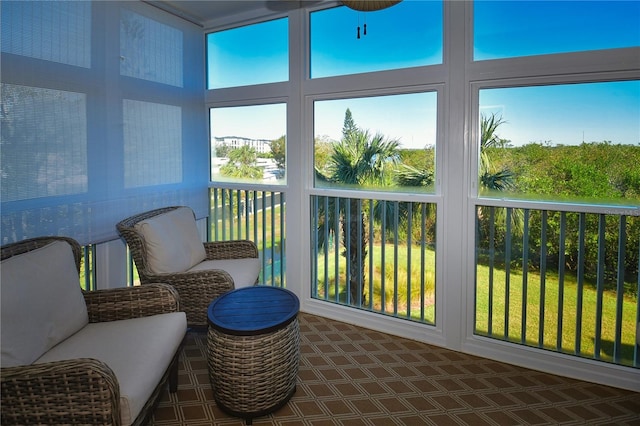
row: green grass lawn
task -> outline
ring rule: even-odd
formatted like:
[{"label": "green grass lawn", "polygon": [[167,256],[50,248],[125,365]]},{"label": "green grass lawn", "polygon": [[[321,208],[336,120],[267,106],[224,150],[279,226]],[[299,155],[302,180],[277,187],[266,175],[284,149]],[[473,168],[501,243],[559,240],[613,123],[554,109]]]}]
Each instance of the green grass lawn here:
[{"label": "green grass lawn", "polygon": [[[556,275],[547,272],[542,306],[540,273],[529,272],[527,279],[526,299],[524,295],[522,273],[511,272],[508,297],[505,290],[506,286],[505,271],[495,269],[492,293],[492,310],[489,309],[489,267],[480,264],[477,269],[476,304],[476,334],[489,335],[489,320],[491,316],[491,335],[496,338],[568,353],[580,352],[580,356],[608,361],[613,360],[616,325],[617,300],[615,291],[604,291],[601,295],[602,315],[600,325],[600,348],[597,358],[595,354],[598,293],[594,286],[585,284],[581,290],[582,298],[581,320],[578,324],[578,284],[575,276],[565,275],[560,307],[559,281]],[[396,261],[393,244],[387,244],[384,248],[384,277],[383,281],[382,245],[376,244],[373,250],[373,291],[372,310],[428,323],[435,323],[435,253],[428,248],[425,253],[424,290],[422,286],[420,269],[421,253],[417,246],[411,249],[411,273],[407,274],[409,253],[406,247],[399,247]],[[346,270],[344,257],[338,255],[338,282],[336,286],[336,254],[332,249],[324,262],[324,253],[320,253],[317,260],[318,282],[318,297],[346,304],[345,288]],[[633,360],[636,324],[636,298],[626,295],[622,300],[620,363],[631,365]],[[365,260],[366,274],[369,275],[369,257]],[[523,318],[525,322],[524,340],[522,334]],[[542,307],[543,321],[539,320]],[[558,334],[561,338],[558,346]],[[325,281],[325,264],[327,276]]]},{"label": "green grass lawn", "polygon": [[[270,208],[259,210],[255,213],[249,214],[248,218],[240,215],[239,224],[236,212],[232,215],[227,214],[224,221],[220,220],[216,221],[212,220],[210,232],[212,240],[215,241],[217,234],[218,240],[229,239],[246,239],[254,241],[260,250],[266,250],[271,248],[275,244],[279,244],[283,237],[284,227],[281,227],[282,221],[282,210],[280,205],[276,204],[273,209]],[[221,219],[222,215],[220,212],[219,216]]]},{"label": "green grass lawn", "polygon": [[[398,316],[429,323],[435,323],[435,252],[426,249],[424,259],[424,274],[421,273],[421,252],[419,247],[412,247],[410,255],[406,246],[399,246],[396,258],[393,244],[385,244],[384,249],[384,269],[383,265],[383,246],[379,244],[374,244],[371,258],[373,259],[373,297],[371,301],[372,309],[377,312]],[[336,260],[335,251],[330,250],[325,263],[323,252],[318,257],[318,290],[319,298],[324,298],[346,304],[345,284],[346,280],[346,262],[344,257],[338,255],[338,283],[336,287]],[[369,255],[365,261],[366,274],[369,275]],[[409,256],[411,260],[411,274],[407,273]],[[365,292],[369,303],[369,280]],[[325,265],[327,270],[327,278],[325,281]]]},{"label": "green grass lawn", "polygon": [[[580,292],[576,277],[569,274],[565,275],[561,304],[559,291],[560,286],[557,274],[547,273],[544,288],[543,305],[541,301],[541,278],[538,272],[528,272],[525,295],[522,271],[510,274],[508,298],[506,291],[506,275],[504,270],[494,270],[493,295],[493,312],[489,314],[489,268],[480,264],[477,269],[476,304],[476,331],[480,334],[488,335],[490,318],[492,334],[510,341],[523,342],[530,346],[537,346],[568,353],[580,352],[582,356],[609,361],[613,360],[615,336],[616,332],[617,296],[615,291],[603,291],[600,298],[602,309],[601,321],[598,321],[597,309],[599,295],[594,286],[586,283]],[[637,302],[635,298],[627,295],[622,298],[622,315],[620,331],[620,362],[624,364],[632,364],[636,329],[636,316]],[[600,349],[596,356],[596,330],[600,328]],[[581,319],[579,322],[579,294],[582,298]],[[525,322],[524,337],[522,330],[523,318]]]}]

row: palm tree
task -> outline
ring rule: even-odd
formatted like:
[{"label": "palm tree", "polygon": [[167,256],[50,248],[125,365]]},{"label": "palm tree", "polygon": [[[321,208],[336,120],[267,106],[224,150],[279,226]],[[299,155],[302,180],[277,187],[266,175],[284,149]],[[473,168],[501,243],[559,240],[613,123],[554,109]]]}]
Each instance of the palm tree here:
[{"label": "palm tree", "polygon": [[[480,130],[480,155],[479,186],[491,192],[498,191],[506,191],[514,189],[514,173],[508,168],[504,167],[499,169],[492,162],[489,153],[490,148],[505,148],[505,140],[500,138],[497,133],[498,127],[507,122],[501,116],[493,113],[489,116],[481,115]],[[495,216],[491,216],[491,207],[478,206],[477,211],[477,230],[479,238],[483,235],[481,223],[483,218],[489,218],[493,217],[493,221],[498,222],[504,222],[506,218],[504,213],[504,209],[498,209],[497,213],[493,210]],[[511,222],[516,230],[521,229],[523,222],[521,211],[515,210],[512,213]]]},{"label": "palm tree", "polygon": [[489,116],[481,115],[480,154],[480,185],[486,189],[498,191],[504,191],[514,188],[513,181],[514,175],[509,169],[505,168],[497,171],[489,158],[488,149],[504,146],[503,140],[497,134],[498,127],[507,122],[503,118],[494,113]]},{"label": "palm tree", "polygon": [[[422,221],[426,220],[426,216],[430,215],[434,213],[433,204],[429,203],[426,208],[425,215],[419,209],[415,209],[412,202],[399,202],[397,212],[393,203],[375,202],[373,216],[375,221],[382,225],[385,230],[389,233],[393,233],[397,231],[397,224],[406,224],[410,215],[415,222],[415,220]],[[402,187],[430,187],[434,182],[434,172],[425,168],[417,168],[404,164],[400,164],[393,172],[393,180],[396,185]],[[385,239],[387,235],[381,235]]]},{"label": "palm tree", "polygon": [[255,149],[247,145],[244,145],[229,152],[229,162],[220,168],[221,174],[226,176],[240,178],[260,179],[263,175],[262,169],[256,165],[257,157],[257,153]]},{"label": "palm tree", "polygon": [[434,173],[426,168],[422,169],[418,169],[414,167],[405,164],[401,164],[399,168],[396,170],[394,178],[395,182],[398,186],[411,187],[428,187],[434,184]]},{"label": "palm tree", "polygon": [[[329,160],[327,177],[316,169],[316,179],[328,182],[332,182],[354,187],[385,184],[389,179],[395,165],[399,160],[399,141],[387,139],[382,135],[378,134],[371,136],[368,131],[363,131],[357,128],[345,133],[343,139],[336,144]],[[319,235],[324,235],[325,228],[336,221],[334,212],[338,211],[342,234],[342,243],[345,250],[341,253],[347,260],[349,267],[348,283],[350,304],[366,303],[365,290],[365,268],[362,260],[366,258],[367,252],[368,235],[366,231],[366,214],[359,205],[358,200],[352,199],[339,205],[336,210],[334,197],[328,210],[319,209]],[[319,241],[320,246],[327,242]],[[329,228],[329,234],[333,229]]]},{"label": "palm tree", "polygon": [[[402,163],[396,170],[394,176],[395,184],[402,187],[429,187],[433,185],[435,180],[433,171],[426,168],[416,168]],[[434,204],[429,203],[426,207],[425,215],[423,215],[419,209],[414,209],[410,202],[400,202],[398,208],[399,220],[405,222],[409,217],[411,212],[413,212],[412,220],[425,221],[426,217],[434,213]],[[388,219],[384,225],[386,230],[395,231],[394,227],[395,221],[393,222],[394,214],[391,208],[392,206],[385,203],[387,211],[383,214],[381,208],[376,204],[376,210],[375,217],[379,218],[384,217]]]}]

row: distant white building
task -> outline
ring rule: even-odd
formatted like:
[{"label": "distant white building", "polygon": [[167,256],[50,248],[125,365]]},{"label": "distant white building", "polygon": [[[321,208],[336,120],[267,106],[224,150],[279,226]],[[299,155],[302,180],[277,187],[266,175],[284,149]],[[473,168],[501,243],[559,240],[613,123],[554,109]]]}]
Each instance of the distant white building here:
[{"label": "distant white building", "polygon": [[225,136],[223,137],[214,137],[213,142],[213,147],[221,146],[225,146],[234,149],[242,147],[247,145],[255,149],[259,153],[267,153],[271,151],[270,142],[272,141],[263,139],[252,139],[243,137],[233,136]]}]

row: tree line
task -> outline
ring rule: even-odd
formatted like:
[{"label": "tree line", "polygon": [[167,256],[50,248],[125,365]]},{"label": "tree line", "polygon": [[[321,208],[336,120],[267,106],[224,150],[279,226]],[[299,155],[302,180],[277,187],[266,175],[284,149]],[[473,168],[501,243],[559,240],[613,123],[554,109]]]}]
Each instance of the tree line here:
[{"label": "tree line", "polygon": [[[485,255],[490,249],[498,253],[498,264],[508,260],[513,268],[522,268],[522,258],[527,259],[526,269],[563,271],[578,274],[585,283],[595,283],[600,279],[606,288],[616,288],[620,270],[627,293],[637,296],[638,269],[640,246],[640,218],[632,215],[608,215],[532,211],[479,207],[477,214],[477,233],[478,261],[489,261]],[[499,115],[481,116],[479,174],[479,190],[481,195],[497,194],[524,199],[596,204],[640,205],[640,146],[616,145],[609,141],[586,143],[576,146],[551,146],[547,144],[531,143],[521,147],[512,147],[509,142],[499,137],[498,130],[505,121]],[[335,184],[363,187],[432,187],[434,180],[435,150],[431,148],[420,150],[402,150],[398,141],[379,134],[373,135],[355,125],[351,112],[346,109],[341,141],[317,141],[315,148],[315,184]],[[349,246],[352,300],[358,300],[357,291],[364,296],[366,272],[357,261],[367,255],[366,226],[371,219],[379,224],[380,216],[389,219],[388,226],[395,221],[392,213],[381,215],[377,209],[359,211],[343,202],[337,209],[332,204],[327,212],[318,211],[320,228],[337,219],[330,217],[339,212],[343,247]],[[435,211],[429,208],[424,217],[411,218],[429,223],[430,240],[435,241]],[[421,216],[421,211],[408,209],[408,203],[401,203],[399,223],[401,227],[407,222],[407,210]],[[403,230],[377,226],[388,231],[388,235],[378,235],[382,241],[394,232],[402,234]],[[320,229],[318,235],[324,235],[324,230]]]},{"label": "tree line", "polygon": [[[595,204],[640,205],[640,146],[614,144],[608,141],[586,143],[576,146],[551,145],[547,143],[532,143],[514,148],[510,142],[499,137],[498,130],[505,121],[500,116],[493,114],[480,119],[479,190],[481,195],[497,195],[523,199]],[[483,249],[498,251],[500,259],[511,259],[513,267],[521,268],[522,257],[528,259],[527,267],[536,270],[562,267],[569,272],[582,274],[585,282],[596,282],[599,276],[608,287],[615,287],[619,268],[623,270],[629,293],[638,293],[631,283],[637,283],[640,246],[640,218],[632,213],[620,219],[619,215],[606,215],[534,211],[481,207],[477,211],[477,242],[479,262],[487,261]],[[392,190],[399,187],[433,188],[435,172],[435,148],[416,150],[402,149],[398,140],[360,128],[355,123],[351,111],[347,108],[340,141],[316,140],[314,145],[315,185],[334,185]],[[429,208],[424,216],[419,209],[410,209],[408,203],[400,203],[399,219],[393,217],[394,213],[382,214],[376,206],[372,211],[357,209],[355,205],[335,199],[339,206],[331,205],[328,211],[319,211],[319,226],[323,227],[338,220],[341,225],[342,245],[352,247],[341,254],[349,257],[352,300],[365,300],[365,272],[357,259],[367,258],[367,221],[380,224],[381,216],[389,220],[383,228],[389,233],[375,236],[383,241],[394,233],[406,233],[406,229],[395,229],[390,225],[397,222],[403,228],[410,210],[413,221],[426,221],[430,240],[435,242],[435,210]],[[250,176],[249,166],[255,161],[255,154],[229,153],[230,164],[220,172]],[[285,137],[272,142],[272,156],[284,168]],[[626,256],[619,259],[620,239]],[[527,239],[523,240],[523,226],[527,227]],[[510,253],[505,257],[508,240]],[[325,235],[324,229],[320,229],[317,235]]]},{"label": "tree line", "polygon": [[[530,143],[516,148],[496,134],[504,120],[500,116],[492,115],[481,118],[481,194],[488,195],[505,194],[511,197],[524,199],[622,207],[623,214],[602,215],[598,214],[563,213],[558,211],[533,211],[528,219],[528,240],[522,241],[523,210],[514,209],[510,218],[513,258],[519,258],[526,253],[531,269],[539,269],[543,264],[548,268],[561,269],[583,275],[586,282],[596,283],[600,279],[606,288],[616,288],[619,270],[625,282],[625,292],[637,296],[638,269],[640,250],[640,218],[635,208],[640,206],[640,146],[615,144],[610,141],[583,142],[579,145],[552,145],[548,143]],[[486,212],[480,212],[478,222],[480,244],[486,248],[491,244],[504,249],[508,235],[504,208],[497,212],[493,234],[494,242],[489,242],[491,225]],[[523,252],[525,245],[537,249],[528,253]],[[496,186],[492,187],[492,176],[496,176]],[[631,207],[628,214],[624,214],[624,206]]]}]

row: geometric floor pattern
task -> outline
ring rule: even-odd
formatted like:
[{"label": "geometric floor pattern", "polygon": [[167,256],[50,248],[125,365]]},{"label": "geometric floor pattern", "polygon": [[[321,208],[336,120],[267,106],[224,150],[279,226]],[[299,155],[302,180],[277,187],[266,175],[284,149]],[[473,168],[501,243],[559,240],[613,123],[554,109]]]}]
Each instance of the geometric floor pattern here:
[{"label": "geometric floor pattern", "polygon": [[[301,337],[301,354],[297,390],[286,406],[274,413],[253,420],[253,425],[433,425],[437,426],[460,425],[640,425],[640,394],[624,390],[556,376],[452,351],[308,314],[300,313],[299,317]],[[180,367],[178,392],[172,394],[166,391],[155,412],[152,424],[158,426],[244,425],[243,421],[226,414],[216,406],[209,382],[206,359],[206,332],[192,332],[188,336]]]}]

